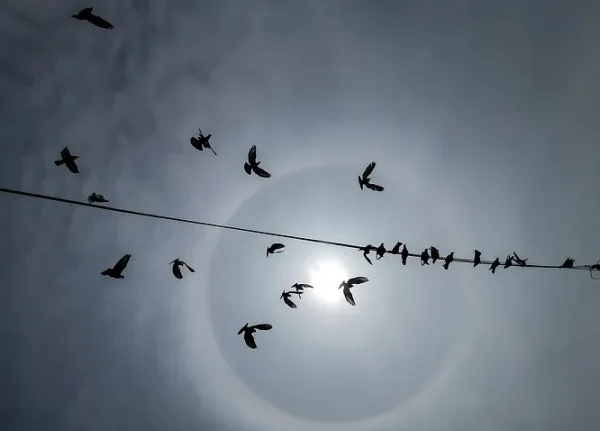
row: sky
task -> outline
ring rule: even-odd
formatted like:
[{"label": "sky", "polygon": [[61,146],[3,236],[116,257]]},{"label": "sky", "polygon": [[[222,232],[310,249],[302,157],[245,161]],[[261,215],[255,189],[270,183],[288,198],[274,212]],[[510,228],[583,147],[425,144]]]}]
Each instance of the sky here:
[{"label": "sky", "polygon": [[[470,258],[476,248],[489,260],[516,252],[531,263],[558,264],[572,256],[578,264],[593,264],[600,258],[597,185],[600,180],[597,151],[600,57],[597,47],[600,4],[592,1],[379,1],[332,0],[278,1],[104,0],[91,5],[73,1],[7,0],[0,5],[1,186],[83,201],[92,191],[106,195],[111,206],[353,244],[405,242],[412,253],[434,245],[443,253]],[[137,430],[266,431],[529,430],[599,430],[600,290],[586,272],[509,268],[492,275],[487,268],[455,263],[445,272],[439,264],[422,268],[415,258],[404,267],[394,255],[368,265],[355,250],[285,239],[286,252],[265,258],[265,250],[276,238],[117,214],[10,195],[0,195],[0,429],[12,430]],[[246,323],[272,323],[273,330],[256,334],[258,349],[250,351],[236,331]],[[246,175],[242,168],[251,145],[257,145],[261,166],[272,173],[270,180]],[[383,194],[359,190],[356,178],[370,161],[378,162],[372,178],[386,188]],[[88,5],[115,26],[107,31],[68,17]],[[316,284],[291,310],[278,297],[296,281]],[[345,277],[366,276],[371,281],[353,289],[357,307],[347,304],[337,286]],[[200,128],[209,134],[218,156],[191,148],[189,138]],[[65,144],[78,158],[79,175],[53,164]],[[99,275],[126,253],[133,255],[121,281]],[[179,256],[197,271],[177,281],[168,263]]]}]

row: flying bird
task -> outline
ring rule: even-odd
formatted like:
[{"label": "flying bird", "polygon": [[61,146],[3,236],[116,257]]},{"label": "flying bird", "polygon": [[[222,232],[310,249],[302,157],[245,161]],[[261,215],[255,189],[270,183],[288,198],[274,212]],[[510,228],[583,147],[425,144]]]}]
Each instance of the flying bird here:
[{"label": "flying bird", "polygon": [[407,259],[409,255],[409,251],[407,249],[406,244],[404,244],[403,249],[401,253],[402,263],[404,265],[406,265]]},{"label": "flying bird", "polygon": [[304,289],[309,288],[314,288],[312,285],[304,283],[295,283],[290,287],[293,289],[295,289],[295,292],[302,293],[304,292]]},{"label": "flying bird", "polygon": [[371,250],[376,250],[378,249],[371,244],[370,244],[363,247],[360,247],[359,250],[363,252],[363,256],[367,262],[371,265],[372,265],[372,261],[371,260],[368,256]]},{"label": "flying bird", "polygon": [[440,254],[438,249],[436,247],[432,246],[430,247],[431,253],[432,262],[434,265],[436,261],[440,258]]},{"label": "flying bird", "polygon": [[505,261],[504,268],[505,269],[506,269],[513,265],[512,264],[513,259],[512,256],[508,255]]},{"label": "flying bird", "polygon": [[400,247],[402,246],[402,242],[397,242],[395,246],[394,246],[390,252],[392,254],[400,254]]},{"label": "flying bird", "polygon": [[281,253],[284,251],[285,245],[281,243],[272,243],[267,249],[266,254],[267,258],[270,254]]},{"label": "flying bird", "polygon": [[375,168],[377,163],[371,162],[365,169],[362,174],[363,175],[358,177],[359,185],[362,191],[364,186],[371,190],[380,192],[384,190],[384,187],[376,184],[371,183],[370,176]]},{"label": "flying bird", "polygon": [[253,334],[258,330],[267,331],[272,329],[272,325],[264,323],[262,324],[257,324],[249,327],[247,322],[238,332],[238,335],[244,333],[244,340],[247,346],[252,349],[256,349],[257,347]]},{"label": "flying bird", "polygon": [[573,268],[573,267],[575,260],[570,258],[567,258],[560,267],[561,268]]},{"label": "flying bird", "polygon": [[89,204],[98,203],[108,203],[109,201],[101,194],[95,193],[91,193],[88,197],[87,199]]},{"label": "flying bird", "polygon": [[270,178],[271,174],[260,167],[259,166],[261,162],[257,161],[257,154],[256,145],[253,145],[249,151],[248,156],[248,161],[244,165],[244,170],[249,176],[253,172],[258,176],[262,178]]},{"label": "flying bird", "polygon": [[212,135],[210,134],[204,136],[200,128],[199,130],[199,137],[190,137],[190,144],[195,148],[200,151],[202,151],[206,148],[211,150],[216,157],[217,154],[212,147],[209,141]]},{"label": "flying bird", "polygon": [[499,258],[496,258],[492,263],[489,269],[490,270],[491,270],[494,275],[496,269],[500,264]]},{"label": "flying bird", "polygon": [[195,272],[196,271],[185,262],[178,258],[173,261],[169,263],[172,265],[172,272],[174,276],[178,279],[182,279],[183,277],[180,266],[185,266],[191,273]]},{"label": "flying bird", "polygon": [[446,270],[448,270],[449,265],[454,259],[454,252],[451,252],[450,254],[446,256],[443,267]]},{"label": "flying bird", "polygon": [[93,14],[93,7],[83,8],[79,13],[70,16],[79,20],[85,20],[101,28],[113,30],[114,26],[104,19],[97,15]]},{"label": "flying bird", "polygon": [[429,265],[429,262],[430,256],[428,252],[428,249],[425,249],[421,254],[420,259],[421,257],[421,266],[428,265]]},{"label": "flying bird", "polygon": [[384,244],[385,243],[381,243],[379,247],[377,247],[376,252],[376,259],[379,260],[383,257],[386,252],[386,250]]},{"label": "flying bird", "polygon": [[474,267],[478,266],[481,262],[481,253],[479,250],[475,250],[474,255]]},{"label": "flying bird", "polygon": [[297,305],[293,302],[292,302],[290,298],[292,294],[297,294],[300,300],[301,298],[302,292],[296,291],[290,291],[286,292],[284,289],[280,297],[288,307],[293,308],[297,308]]},{"label": "flying bird", "polygon": [[516,264],[523,267],[528,265],[527,264],[526,261],[527,263],[528,258],[524,259],[522,259],[518,256],[516,252],[513,252],[513,258]]},{"label": "flying bird", "polygon": [[111,268],[105,270],[100,274],[113,278],[118,279],[122,279],[125,277],[121,274],[127,266],[129,261],[131,257],[131,254],[126,254],[120,258],[118,262]]},{"label": "flying bird", "polygon": [[338,288],[343,288],[343,293],[346,300],[350,305],[355,306],[356,304],[354,300],[353,296],[350,290],[355,285],[362,284],[369,281],[367,277],[360,276],[358,277],[354,277],[342,282]]},{"label": "flying bird", "polygon": [[73,156],[69,150],[67,146],[60,152],[61,158],[60,160],[55,160],[54,162],[56,166],[60,166],[64,164],[71,172],[75,173],[79,173],[78,167],[75,160],[79,158],[78,156]]}]

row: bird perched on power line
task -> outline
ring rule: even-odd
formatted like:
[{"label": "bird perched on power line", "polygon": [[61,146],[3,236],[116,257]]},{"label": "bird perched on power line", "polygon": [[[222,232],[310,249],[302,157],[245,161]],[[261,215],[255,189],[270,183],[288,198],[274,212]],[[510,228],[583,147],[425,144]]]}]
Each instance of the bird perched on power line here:
[{"label": "bird perched on power line", "polygon": [[428,249],[425,249],[421,254],[420,256],[421,260],[421,266],[428,265],[429,265],[429,262],[430,256],[428,252]]},{"label": "bird perched on power line", "polygon": [[481,262],[481,253],[479,250],[475,250],[474,253],[474,267],[478,266]]},{"label": "bird perched on power line", "polygon": [[370,176],[375,168],[377,163],[371,162],[365,169],[362,174],[363,175],[358,177],[359,185],[362,191],[364,186],[371,190],[380,192],[384,190],[384,187],[376,184],[371,183]]},{"label": "bird perched on power line", "polygon": [[409,255],[409,252],[406,246],[406,244],[404,244],[403,247],[401,254],[402,264],[405,265],[406,265],[407,259]]},{"label": "bird perched on power line", "polygon": [[496,258],[492,263],[489,269],[490,270],[491,270],[494,275],[496,270],[496,269],[500,264],[499,258]]},{"label": "bird perched on power line", "polygon": [[83,8],[79,13],[70,16],[79,20],[85,20],[101,28],[113,30],[114,26],[104,19],[97,15],[93,14],[93,7]]},{"label": "bird perched on power line", "polygon": [[180,267],[185,266],[190,272],[194,273],[196,271],[185,262],[178,258],[169,263],[172,265],[172,272],[174,276],[178,279],[182,279],[183,277]]},{"label": "bird perched on power line", "polygon": [[270,254],[276,254],[281,253],[284,251],[285,245],[281,243],[272,243],[267,249],[266,254],[267,258]]},{"label": "bird perched on power line", "polygon": [[270,178],[271,174],[263,169],[259,166],[261,162],[257,161],[257,152],[256,145],[253,145],[249,151],[248,156],[248,161],[244,165],[244,170],[249,176],[253,172],[258,176],[262,178]]},{"label": "bird perched on power line", "polygon": [[370,252],[370,251],[374,251],[378,249],[371,244],[369,244],[367,245],[359,248],[359,252],[360,250],[363,254],[363,256],[367,262],[371,265],[372,265],[372,261],[371,260],[368,256]]},{"label": "bird perched on power line", "polygon": [[390,254],[400,254],[400,247],[402,246],[402,242],[397,242],[390,252]]},{"label": "bird perched on power line", "polygon": [[314,289],[314,287],[312,285],[304,283],[294,283],[291,287],[291,288],[296,290],[294,291],[298,293],[303,293],[304,291],[304,289],[309,288]]},{"label": "bird perched on power line", "polygon": [[447,271],[450,264],[454,259],[454,252],[451,252],[450,254],[446,256],[443,267]]},{"label": "bird perched on power line", "polygon": [[573,268],[575,260],[570,258],[567,258],[560,267],[561,268],[565,268],[570,269],[568,268]]},{"label": "bird perched on power line", "polygon": [[213,134],[209,134],[204,136],[200,128],[199,129],[199,133],[198,137],[190,137],[190,143],[196,150],[202,151],[206,148],[211,150],[216,157],[217,154],[212,147],[209,141],[212,135]]},{"label": "bird perched on power line", "polygon": [[438,249],[436,247],[432,246],[430,247],[431,253],[432,262],[434,265],[436,261],[440,258],[440,254]]},{"label": "bird perched on power line", "polygon": [[298,295],[299,299],[301,299],[302,292],[296,291],[287,291],[287,293],[284,289],[280,297],[288,307],[293,308],[297,308],[297,305],[293,302],[292,302],[290,298],[292,294],[294,294]]},{"label": "bird perched on power line", "polygon": [[95,193],[91,193],[88,197],[87,199],[89,204],[98,203],[108,203],[109,201],[101,194]]},{"label": "bird perched on power line", "polygon": [[60,152],[61,160],[55,160],[54,162],[56,166],[60,166],[65,164],[68,169],[73,173],[79,173],[78,167],[75,161],[80,157],[72,155],[67,146]]},{"label": "bird perched on power line", "polygon": [[356,285],[365,283],[369,281],[367,277],[360,276],[358,277],[354,277],[342,282],[338,288],[343,288],[343,293],[346,300],[350,305],[355,306],[356,304],[350,289]]},{"label": "bird perched on power line", "polygon": [[238,335],[244,333],[243,337],[245,342],[248,347],[252,349],[256,349],[257,347],[253,334],[258,330],[267,331],[272,329],[272,325],[264,323],[262,324],[257,324],[249,327],[247,322],[238,332]]},{"label": "bird perched on power line", "polygon": [[518,256],[516,252],[513,252],[513,259],[518,266],[523,266],[521,267],[527,266],[527,262],[528,258],[524,259],[522,259]]},{"label": "bird perched on power line", "polygon": [[512,256],[508,255],[505,261],[504,268],[505,269],[506,269],[513,265],[512,264],[513,259]]},{"label": "bird perched on power line", "polygon": [[118,262],[111,268],[109,268],[101,272],[102,275],[108,276],[112,278],[118,279],[122,279],[125,277],[121,274],[126,268],[131,257],[131,254],[126,254],[120,258]]},{"label": "bird perched on power line", "polygon": [[386,252],[386,249],[383,242],[377,247],[376,252],[376,259],[379,260],[384,256]]}]

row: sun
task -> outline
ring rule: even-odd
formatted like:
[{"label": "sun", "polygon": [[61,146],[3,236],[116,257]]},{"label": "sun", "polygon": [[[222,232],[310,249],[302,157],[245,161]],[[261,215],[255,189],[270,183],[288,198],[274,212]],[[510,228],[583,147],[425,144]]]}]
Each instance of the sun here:
[{"label": "sun", "polygon": [[343,298],[343,294],[338,288],[340,283],[347,278],[346,272],[342,266],[333,260],[326,260],[314,264],[308,269],[309,282],[314,288],[314,292],[319,301],[325,304],[332,305],[337,303]]}]

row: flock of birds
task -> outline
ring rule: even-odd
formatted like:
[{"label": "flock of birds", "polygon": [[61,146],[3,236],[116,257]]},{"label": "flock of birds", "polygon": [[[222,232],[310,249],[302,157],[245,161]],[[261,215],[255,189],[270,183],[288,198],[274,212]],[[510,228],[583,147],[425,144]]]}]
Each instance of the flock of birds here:
[{"label": "flock of birds", "polygon": [[[398,241],[391,250],[387,250],[383,242],[377,247],[371,244],[359,248],[367,262],[374,265],[369,256],[374,251],[376,260],[383,258],[385,254],[401,255],[402,265],[406,265],[407,259],[410,255],[406,245]],[[247,175],[254,174],[261,178],[270,178],[271,174],[260,166],[261,162],[257,158],[257,148],[253,144],[248,153],[247,160],[242,167]],[[246,324],[238,331],[238,335],[243,334],[244,341],[249,348],[256,349],[257,345],[253,335],[257,331],[267,331],[272,329],[272,324],[264,323],[252,325]],[[357,179],[361,190],[365,189],[378,192],[384,191],[384,187],[371,181],[371,177],[377,164],[371,161]],[[283,291],[280,298],[288,307],[294,309],[298,306],[291,299],[295,294],[300,300],[306,289],[315,289],[312,285],[304,283],[296,283],[291,286],[291,290]],[[346,300],[352,306],[356,305],[351,289],[369,281],[368,277],[358,276],[341,282],[337,288],[341,289]],[[85,20],[99,27],[107,29],[114,29],[113,25],[93,13],[93,7],[87,7],[71,17],[81,20]],[[115,265],[101,272],[105,276],[116,279],[124,279],[123,273],[128,265],[132,254],[125,254]],[[60,159],[54,162],[56,166],[64,166],[73,173],[80,173],[76,161],[79,157],[71,153],[66,146],[60,153]],[[217,154],[210,142],[212,134],[204,135],[200,128],[198,135],[190,138],[190,145],[198,151],[210,150],[216,156]],[[433,264],[442,259],[438,248],[432,246],[427,248],[420,254],[421,266]],[[194,269],[181,259],[177,258],[171,262],[173,276],[178,279],[183,279],[182,267],[193,273]],[[505,269],[514,265],[523,267],[528,266],[527,259],[521,258],[514,252],[506,258],[503,265]],[[266,249],[266,256],[282,253],[286,246],[281,243],[273,243]],[[102,194],[94,192],[88,196],[88,204],[105,203],[110,202]],[[443,258],[443,269],[448,270],[449,266],[454,260],[454,251]],[[482,253],[478,250],[474,251],[473,266],[477,267],[481,262]],[[568,257],[559,268],[573,268],[575,260]],[[489,269],[493,274],[501,264],[500,259],[496,258],[490,265]],[[592,269],[600,270],[600,265],[591,265]]]}]

